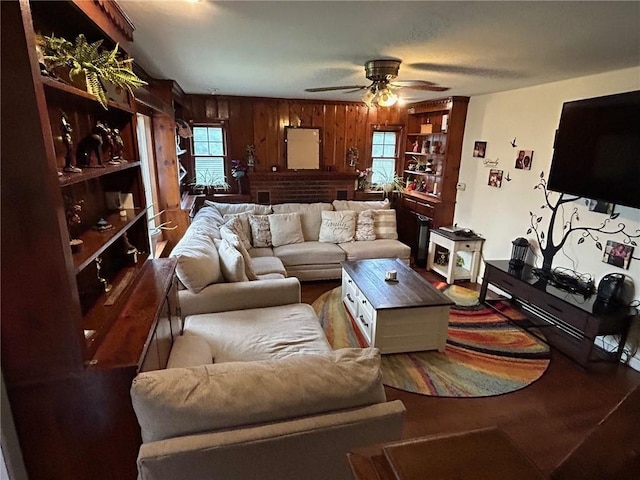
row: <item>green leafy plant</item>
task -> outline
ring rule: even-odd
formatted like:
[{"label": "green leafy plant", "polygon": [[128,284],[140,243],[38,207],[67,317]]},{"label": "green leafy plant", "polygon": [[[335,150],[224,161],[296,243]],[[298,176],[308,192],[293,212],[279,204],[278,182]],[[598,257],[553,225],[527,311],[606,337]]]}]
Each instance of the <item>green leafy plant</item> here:
[{"label": "green leafy plant", "polygon": [[403,177],[398,176],[395,171],[390,171],[384,170],[378,174],[378,178],[379,182],[377,186],[387,193],[391,193],[392,191],[403,192],[404,187]]},{"label": "green leafy plant", "polygon": [[62,69],[68,69],[68,77],[73,84],[85,86],[88,93],[95,95],[99,103],[107,110],[107,104],[106,90],[103,82],[106,81],[118,87],[125,88],[133,95],[132,89],[148,84],[131,71],[133,58],[122,59],[119,55],[119,44],[112,50],[101,49],[103,39],[89,44],[83,34],[79,34],[73,43],[61,37],[38,35],[37,43],[43,53],[42,60],[47,71],[55,75]]}]

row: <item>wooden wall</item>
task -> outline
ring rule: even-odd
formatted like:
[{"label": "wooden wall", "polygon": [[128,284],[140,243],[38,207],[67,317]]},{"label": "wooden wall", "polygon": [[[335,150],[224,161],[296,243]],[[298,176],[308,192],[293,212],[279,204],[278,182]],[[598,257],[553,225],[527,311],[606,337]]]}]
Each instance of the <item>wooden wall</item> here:
[{"label": "wooden wall", "polygon": [[[184,95],[184,119],[196,123],[204,123],[222,120],[227,125],[229,158],[245,158],[245,146],[255,144],[257,162],[255,168],[256,172],[268,172],[274,164],[281,170],[286,170],[285,126],[317,127],[321,129],[322,137],[320,170],[325,170],[329,166],[336,172],[350,172],[346,155],[347,149],[355,145],[360,153],[360,162],[356,168],[363,169],[370,166],[371,132],[375,125],[406,125],[407,113],[404,107],[380,108],[367,108],[363,103],[335,102],[292,99],[198,95]],[[193,178],[191,170],[188,177]]]}]

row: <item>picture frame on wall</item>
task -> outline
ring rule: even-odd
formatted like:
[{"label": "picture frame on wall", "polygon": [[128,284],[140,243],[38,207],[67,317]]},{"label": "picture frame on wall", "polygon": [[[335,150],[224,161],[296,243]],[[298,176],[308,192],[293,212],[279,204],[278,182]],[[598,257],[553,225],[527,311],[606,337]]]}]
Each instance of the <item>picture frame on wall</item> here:
[{"label": "picture frame on wall", "polygon": [[475,141],[474,146],[473,157],[480,158],[485,158],[486,152],[487,142],[485,141]]},{"label": "picture frame on wall", "polygon": [[609,240],[605,247],[602,262],[628,270],[630,261],[634,248],[633,246]]},{"label": "picture frame on wall", "polygon": [[615,204],[603,201],[591,199],[586,199],[585,202],[587,206],[589,211],[600,213],[604,213],[610,215],[612,214],[614,210]]},{"label": "picture frame on wall", "polygon": [[531,170],[534,152],[531,150],[519,150],[517,157],[515,161],[515,168],[518,169]]},{"label": "picture frame on wall", "polygon": [[493,169],[491,169],[489,175],[488,181],[488,185],[492,187],[500,188],[502,184],[503,176],[503,170]]}]

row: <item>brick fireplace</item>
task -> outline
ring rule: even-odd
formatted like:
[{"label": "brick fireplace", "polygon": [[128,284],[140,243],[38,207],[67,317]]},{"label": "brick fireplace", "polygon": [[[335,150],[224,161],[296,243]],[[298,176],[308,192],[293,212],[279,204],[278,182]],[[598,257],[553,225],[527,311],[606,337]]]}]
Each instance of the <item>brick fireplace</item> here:
[{"label": "brick fireplace", "polygon": [[253,172],[248,175],[250,187],[251,200],[256,203],[267,204],[294,202],[308,203],[315,202],[330,202],[336,199],[350,200],[354,198],[355,186],[357,174],[352,172],[329,172],[313,170],[306,171],[301,170],[297,171],[269,172]]}]

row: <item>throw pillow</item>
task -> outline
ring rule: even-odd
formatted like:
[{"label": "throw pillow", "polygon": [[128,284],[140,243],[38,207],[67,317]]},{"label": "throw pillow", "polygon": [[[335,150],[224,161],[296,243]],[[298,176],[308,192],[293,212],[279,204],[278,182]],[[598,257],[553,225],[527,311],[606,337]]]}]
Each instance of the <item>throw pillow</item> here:
[{"label": "throw pillow", "polygon": [[289,244],[303,243],[304,241],[299,213],[295,212],[293,213],[273,214],[269,216],[269,224],[272,237],[272,245],[276,247]]},{"label": "throw pillow", "polygon": [[353,241],[356,227],[356,214],[352,211],[322,211],[321,216],[322,220],[319,235],[319,241],[329,243],[344,243]]},{"label": "throw pillow", "polygon": [[390,209],[390,203],[388,199],[377,201],[365,201],[343,200],[335,200],[331,203],[336,211],[349,210],[358,212],[368,210]]},{"label": "throw pillow", "polygon": [[376,239],[375,231],[374,226],[374,210],[366,210],[359,213],[358,215],[356,227],[355,238],[356,241],[372,241]]},{"label": "throw pillow", "polygon": [[189,232],[181,239],[171,253],[171,257],[177,257],[176,273],[179,279],[186,288],[198,294],[205,287],[210,284],[219,282],[223,280],[218,254],[212,239],[208,235],[197,232]]},{"label": "throw pillow", "polygon": [[218,247],[218,252],[220,259],[220,266],[224,277],[226,281],[231,283],[236,282],[249,281],[246,273],[242,254],[232,245],[226,240],[225,239],[215,242]]},{"label": "throw pillow", "polygon": [[270,231],[268,215],[249,215],[249,222],[251,230],[252,244],[254,248],[258,248],[271,247],[272,245],[271,231]]},{"label": "throw pillow", "polygon": [[225,226],[231,229],[240,239],[244,247],[247,249],[251,249],[251,243],[250,238],[251,232],[248,219],[250,214],[246,213],[241,214],[230,214],[224,215]]},{"label": "throw pillow", "polygon": [[397,232],[396,211],[392,209],[390,210],[374,210],[374,230],[376,239],[397,239],[398,237]]},{"label": "throw pillow", "polygon": [[252,260],[248,252],[242,243],[240,237],[234,233],[225,225],[220,228],[221,237],[231,244],[243,257],[245,272],[246,275],[249,280],[257,280],[257,277],[254,271],[253,266]]}]

